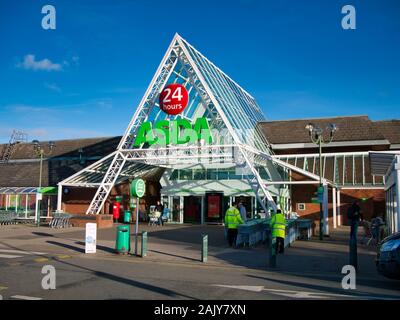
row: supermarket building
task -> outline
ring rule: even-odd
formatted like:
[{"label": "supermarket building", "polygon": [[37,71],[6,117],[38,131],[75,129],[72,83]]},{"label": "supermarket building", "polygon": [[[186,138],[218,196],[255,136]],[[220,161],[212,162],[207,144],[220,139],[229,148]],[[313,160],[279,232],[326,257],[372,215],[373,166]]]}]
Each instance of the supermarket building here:
[{"label": "supermarket building", "polygon": [[[170,222],[220,223],[229,204],[239,199],[245,204],[249,217],[280,207],[286,212],[294,211],[303,216],[318,220],[319,206],[313,200],[319,181],[319,162],[316,146],[311,143],[305,127],[309,121],[322,127],[334,122],[339,129],[333,142],[323,149],[323,208],[326,227],[324,233],[329,234],[329,228],[346,223],[345,214],[346,206],[356,199],[362,199],[361,206],[368,217],[377,212],[385,212],[385,181],[383,173],[374,174],[370,162],[370,152],[381,152],[399,149],[400,143],[399,121],[372,121],[366,116],[361,116],[279,121],[267,121],[254,98],[180,36],[175,35],[153,79],[122,137],[57,141],[56,153],[45,161],[46,181],[43,185],[58,186],[57,193],[49,197],[47,212],[40,213],[44,217],[54,210],[80,214],[110,214],[116,196],[124,195],[122,206],[126,208],[130,207],[129,184],[132,179],[140,177],[146,180],[147,191],[139,206],[140,210],[145,211],[159,199],[171,209]],[[171,134],[173,125],[179,123],[190,123],[195,129],[198,119],[205,119],[212,134],[212,140],[200,134],[197,139],[188,143],[170,143],[164,146],[153,146],[148,143],[136,144],[138,134],[145,123],[155,127],[159,124]],[[170,115],[160,110],[159,93],[170,84],[179,84],[186,88],[188,95],[188,106],[178,115]],[[8,170],[6,177],[17,176],[23,165],[27,173],[37,171],[37,161],[26,159],[28,144],[20,144],[7,165],[0,165],[0,171]],[[28,182],[10,183],[9,179],[0,182],[0,208],[15,203],[33,205],[35,194],[18,197],[16,187],[27,187]],[[37,185],[34,179],[28,183],[30,187]],[[187,127],[178,129],[178,135]],[[27,177],[19,175],[21,180]]]}]

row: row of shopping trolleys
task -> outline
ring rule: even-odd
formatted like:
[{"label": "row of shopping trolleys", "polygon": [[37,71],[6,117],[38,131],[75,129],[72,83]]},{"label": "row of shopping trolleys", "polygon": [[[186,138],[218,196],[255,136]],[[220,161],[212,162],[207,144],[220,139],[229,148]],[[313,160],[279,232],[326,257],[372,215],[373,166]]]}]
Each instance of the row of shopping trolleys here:
[{"label": "row of shopping trolleys", "polygon": [[[32,223],[34,219],[28,219],[20,218],[17,212],[9,211],[0,211],[0,225],[14,225],[22,223]],[[54,228],[67,228],[72,226],[70,220],[72,216],[71,214],[63,213],[55,213],[54,212],[53,217],[50,218],[49,227]]]}]

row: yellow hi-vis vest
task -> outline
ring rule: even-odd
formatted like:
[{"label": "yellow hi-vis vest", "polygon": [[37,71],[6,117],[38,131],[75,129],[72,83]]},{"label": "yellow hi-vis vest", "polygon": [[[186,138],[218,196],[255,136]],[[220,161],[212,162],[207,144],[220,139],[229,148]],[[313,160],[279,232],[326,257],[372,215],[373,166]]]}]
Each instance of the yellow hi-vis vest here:
[{"label": "yellow hi-vis vest", "polygon": [[243,223],[243,221],[240,215],[240,213],[238,209],[232,206],[226,211],[225,218],[225,226],[229,229],[237,229],[238,225]]},{"label": "yellow hi-vis vest", "polygon": [[276,213],[275,215],[274,213],[271,219],[270,224],[272,231],[272,237],[277,238],[275,237],[285,238],[285,235],[286,223],[284,215],[281,213]]}]

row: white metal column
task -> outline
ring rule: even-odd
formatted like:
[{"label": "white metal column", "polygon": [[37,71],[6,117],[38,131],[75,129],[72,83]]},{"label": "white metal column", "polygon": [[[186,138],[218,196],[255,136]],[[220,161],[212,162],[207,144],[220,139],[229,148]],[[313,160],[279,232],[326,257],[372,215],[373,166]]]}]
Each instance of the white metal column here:
[{"label": "white metal column", "polygon": [[8,204],[9,200],[9,196],[10,195],[6,194],[6,211],[8,210],[9,202]]},{"label": "white metal column", "polygon": [[63,211],[62,210],[62,185],[60,184],[58,184],[58,188],[57,201],[57,212]]},{"label": "white metal column", "polygon": [[393,233],[400,231],[400,156],[396,156],[396,162],[394,166],[396,182],[395,181],[396,194],[396,198],[395,203],[394,203],[396,207],[394,211],[394,228]]},{"label": "white metal column", "polygon": [[206,203],[205,198],[206,198],[204,194],[202,197],[201,195],[201,223],[202,225],[205,224],[205,205]]},{"label": "white metal column", "polygon": [[38,205],[39,201],[38,197],[38,193],[36,193],[35,196],[35,222],[37,222],[38,218],[38,208],[39,210]]},{"label": "white metal column", "polygon": [[179,223],[183,224],[184,222],[184,197],[182,196],[180,196],[180,202],[179,219]]},{"label": "white metal column", "polygon": [[329,185],[325,184],[322,186],[324,187],[323,200],[323,207],[324,225],[324,229],[323,231],[324,235],[328,236],[329,234],[329,224],[328,213],[329,215],[328,206],[328,186]]},{"label": "white metal column", "polygon": [[15,207],[15,211],[17,214],[18,210],[18,196],[19,195],[15,194],[15,202],[14,200]]},{"label": "white metal column", "polygon": [[337,189],[337,225],[340,226],[341,226],[342,222],[341,215],[341,194],[340,189]]},{"label": "white metal column", "polygon": [[25,196],[25,219],[27,219],[28,205],[28,199],[29,195],[27,193]]},{"label": "white metal column", "polygon": [[336,188],[333,187],[332,190],[332,195],[333,215],[332,220],[333,218],[333,228],[336,229],[337,227],[337,211],[336,194]]}]

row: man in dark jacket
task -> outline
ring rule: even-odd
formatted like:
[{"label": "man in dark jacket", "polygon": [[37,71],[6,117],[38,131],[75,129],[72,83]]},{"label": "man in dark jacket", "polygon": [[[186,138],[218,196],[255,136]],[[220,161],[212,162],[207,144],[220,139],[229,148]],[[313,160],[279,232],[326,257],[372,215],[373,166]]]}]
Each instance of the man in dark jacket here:
[{"label": "man in dark jacket", "polygon": [[355,201],[349,209],[348,212],[348,218],[351,226],[350,237],[352,239],[357,240],[359,222],[363,220],[362,214],[361,211],[358,201]]}]

